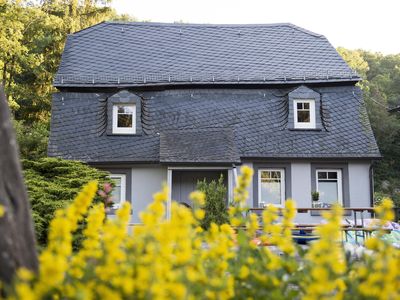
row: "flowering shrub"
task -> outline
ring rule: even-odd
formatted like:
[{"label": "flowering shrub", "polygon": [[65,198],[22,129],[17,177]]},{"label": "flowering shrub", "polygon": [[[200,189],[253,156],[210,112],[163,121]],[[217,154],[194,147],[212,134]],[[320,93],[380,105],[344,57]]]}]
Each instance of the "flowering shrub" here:
[{"label": "flowering shrub", "polygon": [[[40,268],[37,275],[23,269],[18,272],[14,285],[5,290],[10,299],[233,299],[400,299],[400,252],[381,239],[382,232],[365,243],[369,250],[357,260],[351,260],[345,255],[340,239],[340,221],[342,210],[339,206],[324,215],[327,223],[318,227],[319,240],[312,244],[308,250],[299,249],[293,242],[291,234],[295,212],[295,201],[288,200],[280,218],[277,207],[269,207],[262,213],[262,224],[259,224],[259,217],[253,214],[247,214],[245,203],[252,174],[252,169],[244,167],[234,192],[234,204],[229,211],[230,224],[217,225],[212,223],[208,231],[204,231],[199,225],[204,216],[202,208],[193,211],[172,202],[171,220],[165,220],[165,204],[168,193],[167,188],[154,195],[154,201],[141,215],[143,225],[134,227],[130,234],[127,227],[130,209],[127,202],[118,210],[116,220],[105,219],[104,204],[98,204],[89,209],[92,200],[96,193],[98,183],[92,182],[88,184],[69,207],[58,211],[50,226],[48,247],[40,254]],[[85,239],[80,250],[74,253],[71,246],[72,234],[80,220],[87,214],[87,226],[84,232]],[[377,211],[383,223],[393,218],[390,200],[384,200]],[[193,192],[190,199],[200,207],[205,204],[204,193]],[[258,247],[253,238],[261,225],[262,233],[259,238],[263,244],[275,245],[270,247]]]}]

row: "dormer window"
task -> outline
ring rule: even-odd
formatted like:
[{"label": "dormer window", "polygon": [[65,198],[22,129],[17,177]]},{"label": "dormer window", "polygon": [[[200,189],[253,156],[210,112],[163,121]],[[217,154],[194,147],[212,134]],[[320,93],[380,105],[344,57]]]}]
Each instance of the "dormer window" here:
[{"label": "dormer window", "polygon": [[314,129],[316,125],[315,122],[316,118],[315,117],[315,100],[306,100],[300,99],[302,100],[295,100],[293,101],[294,109],[293,107],[294,113],[294,128],[299,129]]},{"label": "dormer window", "polygon": [[136,134],[136,105],[132,104],[113,104],[113,125],[112,134]]}]

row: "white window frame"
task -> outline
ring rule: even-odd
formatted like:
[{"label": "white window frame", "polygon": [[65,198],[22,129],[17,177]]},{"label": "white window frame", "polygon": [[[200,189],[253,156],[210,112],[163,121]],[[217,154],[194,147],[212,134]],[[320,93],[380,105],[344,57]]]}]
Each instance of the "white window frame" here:
[{"label": "white window frame", "polygon": [[[274,204],[275,206],[280,207],[284,207],[285,202],[286,198],[285,179],[285,169],[283,168],[263,168],[258,170],[258,207],[260,207],[261,199],[262,201],[261,194],[261,174],[263,171],[276,172],[280,172],[281,174],[281,204],[278,205]],[[273,203],[266,203],[267,205]]]},{"label": "white window frame", "polygon": [[120,208],[123,202],[126,202],[126,174],[111,174],[110,177],[112,179],[120,179],[121,181],[121,194],[120,203],[117,203],[113,204],[112,208],[115,209],[116,209]]},{"label": "white window frame", "polygon": [[[120,103],[118,104],[114,104],[113,107],[112,133],[115,134],[135,134],[136,132],[136,104],[126,104]],[[118,127],[118,107],[131,107],[133,108],[132,121],[132,127]]]},{"label": "white window frame", "polygon": [[[300,129],[315,129],[316,127],[316,121],[315,104],[315,100],[309,99],[298,99],[293,101],[294,117],[294,127]],[[309,104],[310,114],[310,122],[298,122],[298,113],[297,104],[299,103],[307,103]]]},{"label": "white window frame", "polygon": [[337,173],[337,177],[338,195],[339,199],[337,199],[338,203],[342,206],[343,206],[343,191],[342,184],[343,186],[342,177],[342,170],[340,169],[316,169],[316,175],[315,173],[316,179],[316,191],[319,192],[319,185],[318,172],[335,172]]}]

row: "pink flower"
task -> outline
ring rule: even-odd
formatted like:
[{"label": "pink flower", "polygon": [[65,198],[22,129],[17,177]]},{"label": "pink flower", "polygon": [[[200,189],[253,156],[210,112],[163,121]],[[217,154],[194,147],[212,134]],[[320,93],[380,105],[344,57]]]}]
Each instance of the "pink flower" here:
[{"label": "pink flower", "polygon": [[103,185],[104,191],[107,195],[108,194],[112,191],[112,185],[110,183],[106,183]]},{"label": "pink flower", "polygon": [[101,190],[98,191],[99,196],[103,197],[103,198],[107,197],[107,195],[105,191]]}]

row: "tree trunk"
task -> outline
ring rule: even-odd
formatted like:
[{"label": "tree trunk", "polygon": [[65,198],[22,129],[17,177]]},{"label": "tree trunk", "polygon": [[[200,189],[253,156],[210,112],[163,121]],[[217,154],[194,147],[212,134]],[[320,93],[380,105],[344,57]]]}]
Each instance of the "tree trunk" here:
[{"label": "tree trunk", "polygon": [[22,175],[21,165],[19,159],[19,152],[15,135],[10,118],[10,113],[3,88],[0,84],[0,203],[5,209],[5,214],[0,219],[0,281],[8,283],[13,279],[16,270],[22,266],[33,271],[37,271],[38,265],[35,236],[33,226],[27,194]]}]

